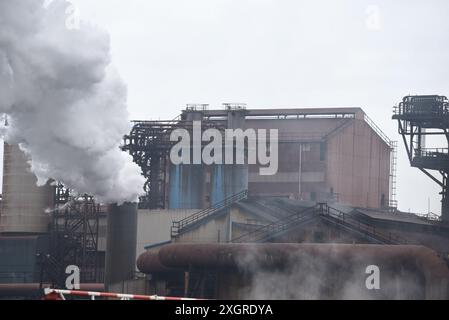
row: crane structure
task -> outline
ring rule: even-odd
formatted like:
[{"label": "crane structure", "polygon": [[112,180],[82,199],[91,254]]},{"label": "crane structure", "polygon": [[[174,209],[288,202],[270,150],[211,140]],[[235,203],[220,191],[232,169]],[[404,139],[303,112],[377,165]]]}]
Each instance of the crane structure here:
[{"label": "crane structure", "polygon": [[[442,206],[441,217],[442,221],[449,221],[449,112],[449,103],[447,97],[435,95],[422,95],[420,96],[406,96],[399,105],[394,108],[394,112],[393,119],[398,121],[399,132],[402,136],[411,166],[419,169],[439,185],[442,189]],[[430,137],[439,137],[438,142],[443,144],[442,146],[429,148],[427,145]]]}]

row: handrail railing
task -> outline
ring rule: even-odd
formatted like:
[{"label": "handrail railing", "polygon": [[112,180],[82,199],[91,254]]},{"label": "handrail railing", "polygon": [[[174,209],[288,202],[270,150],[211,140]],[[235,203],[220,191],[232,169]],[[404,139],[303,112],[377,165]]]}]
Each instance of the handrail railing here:
[{"label": "handrail railing", "polygon": [[308,207],[302,210],[287,217],[285,217],[277,221],[263,226],[242,235],[231,240],[230,242],[236,243],[249,242],[260,242],[268,239],[273,237],[277,234],[281,232],[287,231],[292,228],[297,226],[301,222],[307,221],[311,218],[313,218],[313,214],[317,208],[317,205],[312,207]]},{"label": "handrail railing", "polygon": [[289,215],[293,215],[297,213],[297,212],[291,209],[286,207],[282,207],[278,205],[270,203],[271,204],[267,204],[258,199],[257,198],[254,202],[261,207],[262,207],[268,210],[268,213],[277,218],[279,218],[279,215],[274,212],[274,210],[278,211],[280,210],[287,213]]},{"label": "handrail railing", "polygon": [[172,238],[177,236],[186,228],[210,216],[215,213],[232,205],[237,202],[247,198],[248,194],[248,190],[244,190],[221,201],[208,208],[195,213],[179,221],[172,221],[171,234]]},{"label": "handrail railing", "polygon": [[397,106],[394,107],[394,116],[419,116],[432,117],[447,116],[449,113],[449,104],[446,96],[409,96],[404,98],[402,102]]},{"label": "handrail railing", "polygon": [[330,218],[342,225],[357,231],[382,243],[389,244],[408,244],[408,240],[390,232],[385,232],[380,230],[374,226],[355,219],[348,214],[342,211],[329,206],[325,203],[321,203],[307,208],[290,216],[282,218],[274,222],[257,228],[233,239],[229,242],[237,243],[262,242],[274,237],[280,233],[288,231],[296,227],[302,222],[307,222],[316,216],[316,214]]},{"label": "handrail railing", "polygon": [[393,147],[393,141],[381,130],[369,116],[365,114],[364,119],[364,120],[381,138],[388,146]]},{"label": "handrail railing", "polygon": [[415,150],[415,154],[416,156],[425,157],[435,157],[448,156],[449,154],[449,148],[416,148]]},{"label": "handrail railing", "polygon": [[353,228],[377,240],[386,244],[407,244],[407,240],[390,232],[385,232],[381,231],[373,225],[367,224],[355,219],[346,213],[325,204],[320,204],[320,208],[321,212],[324,216],[329,216],[337,220],[338,222]]},{"label": "handrail railing", "polygon": [[414,214],[419,218],[429,222],[441,222],[441,216],[438,215],[432,212],[430,212],[426,214],[418,214],[420,213]]}]

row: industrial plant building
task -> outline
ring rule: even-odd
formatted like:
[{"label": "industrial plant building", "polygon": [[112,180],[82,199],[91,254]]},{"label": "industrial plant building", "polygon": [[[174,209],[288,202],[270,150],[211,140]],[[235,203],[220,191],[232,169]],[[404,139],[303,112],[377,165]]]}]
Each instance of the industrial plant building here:
[{"label": "industrial plant building", "polygon": [[[206,106],[195,105],[187,108],[176,121],[147,121],[137,122],[126,142],[125,149],[130,151],[141,165],[148,180],[147,189],[149,201],[143,201],[144,206],[151,209],[196,209],[208,207],[244,190],[248,190],[249,194],[255,196],[276,196],[321,202],[336,201],[350,205],[369,208],[388,207],[394,200],[394,189],[390,188],[392,169],[393,144],[374,124],[360,108],[283,109],[249,110],[239,105],[225,105],[224,110],[208,110]],[[168,152],[173,144],[170,140],[170,133],[177,128],[192,128],[194,121],[201,121],[204,129],[211,128],[224,129],[278,129],[279,166],[276,175],[259,175],[260,165],[233,165],[225,166],[188,165],[174,166],[168,162]]]},{"label": "industrial plant building", "polygon": [[[132,131],[124,139],[123,150],[130,153],[147,180],[145,193],[137,207],[130,204],[119,206],[98,204],[89,195],[78,195],[54,181],[41,188],[35,186],[36,179],[28,170],[26,157],[17,146],[5,145],[3,195],[0,216],[0,295],[4,297],[22,296],[45,285],[63,286],[64,266],[71,264],[80,265],[84,287],[120,292],[222,299],[399,299],[449,299],[449,270],[448,266],[449,230],[446,219],[397,211],[396,194],[396,146],[370,119],[361,108],[253,109],[241,105],[227,104],[215,111],[204,105],[190,105],[173,121],[135,121]],[[192,134],[197,121],[201,121],[202,130],[214,129],[220,132],[230,129],[278,130],[278,169],[275,175],[259,175],[262,164],[172,164],[169,154],[176,142],[170,137],[175,130],[182,129]],[[366,269],[374,264],[382,270],[381,290],[366,290]],[[439,116],[449,121],[449,108],[445,99]],[[402,109],[395,117],[403,119],[413,109]]]}]

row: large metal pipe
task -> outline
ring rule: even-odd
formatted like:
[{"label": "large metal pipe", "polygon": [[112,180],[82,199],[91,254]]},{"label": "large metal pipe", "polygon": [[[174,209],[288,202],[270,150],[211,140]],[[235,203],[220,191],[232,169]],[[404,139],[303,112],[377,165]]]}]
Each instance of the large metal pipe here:
[{"label": "large metal pipe", "polygon": [[[406,292],[410,286],[416,286],[416,296],[431,299],[449,298],[449,270],[445,261],[435,252],[427,247],[415,246],[328,244],[175,244],[162,247],[159,252],[159,260],[162,265],[169,268],[177,268],[181,270],[189,270],[193,268],[199,270],[216,270],[225,274],[244,274],[248,275],[262,273],[295,274],[300,278],[306,276],[321,278],[323,282],[333,286],[346,285],[353,282],[360,286],[365,284],[366,272],[368,266],[378,266],[381,271],[382,283],[388,288],[385,292],[393,296],[394,286],[398,286]],[[153,273],[158,272],[146,257],[149,253],[144,253],[139,259],[139,269],[145,273]],[[287,286],[289,283],[279,284]]]},{"label": "large metal pipe", "polygon": [[111,284],[121,283],[127,280],[133,279],[135,272],[137,232],[137,204],[133,203],[126,203],[120,206],[115,204],[110,206],[108,214],[107,233],[107,247],[106,254],[105,277],[105,283],[107,289]]},{"label": "large metal pipe", "polygon": [[144,269],[147,270],[151,270],[150,274],[151,273],[169,273],[178,272],[182,269],[171,268],[167,267],[161,263],[160,259],[159,258],[159,252],[147,252],[144,254],[140,255],[137,261],[137,268],[140,270]]},{"label": "large metal pipe", "polygon": [[174,244],[165,246],[160,249],[159,256],[161,263],[167,267],[177,268],[198,267],[245,267],[240,263],[250,255],[251,260],[260,266],[269,268],[277,266],[281,267],[289,264],[293,258],[297,260],[314,257],[343,265],[348,265],[362,261],[370,261],[391,266],[395,265],[399,267],[406,264],[414,266],[435,277],[449,277],[449,270],[444,260],[439,257],[433,250],[423,246],[405,245],[401,246],[395,245],[369,245],[361,244],[357,245],[343,244],[289,244],[273,243],[271,244]]}]

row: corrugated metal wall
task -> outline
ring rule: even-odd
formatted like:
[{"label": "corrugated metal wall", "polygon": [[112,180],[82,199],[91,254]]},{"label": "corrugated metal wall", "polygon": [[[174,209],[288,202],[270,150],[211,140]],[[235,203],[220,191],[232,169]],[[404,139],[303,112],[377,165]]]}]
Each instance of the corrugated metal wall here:
[{"label": "corrugated metal wall", "polygon": [[333,188],[334,192],[338,193],[340,202],[359,207],[374,208],[380,208],[383,194],[385,207],[389,202],[390,148],[386,144],[364,121],[355,120],[353,124],[328,140],[327,146],[329,159],[327,163],[327,173],[326,180],[328,187]]},{"label": "corrugated metal wall", "polygon": [[5,143],[4,152],[3,193],[3,199],[1,209],[0,232],[11,233],[44,233],[48,232],[48,225],[51,220],[51,215],[45,212],[48,208],[53,208],[54,188],[48,185],[41,187],[36,187],[37,178],[30,171],[30,167],[26,156],[17,145],[9,145]]},{"label": "corrugated metal wall", "polygon": [[38,266],[37,255],[38,253],[43,254],[47,253],[49,249],[49,240],[47,236],[29,236],[25,237],[0,237],[0,283],[30,283],[39,282],[40,270]]}]

